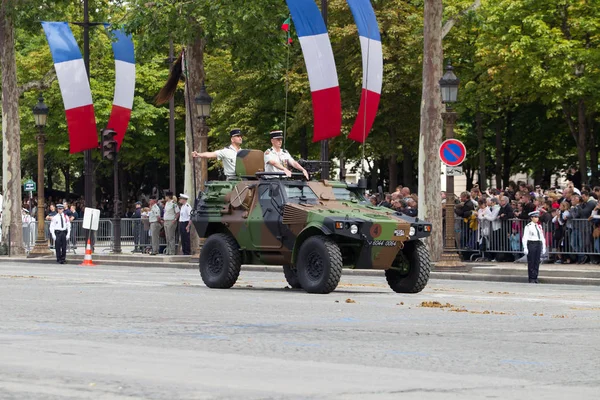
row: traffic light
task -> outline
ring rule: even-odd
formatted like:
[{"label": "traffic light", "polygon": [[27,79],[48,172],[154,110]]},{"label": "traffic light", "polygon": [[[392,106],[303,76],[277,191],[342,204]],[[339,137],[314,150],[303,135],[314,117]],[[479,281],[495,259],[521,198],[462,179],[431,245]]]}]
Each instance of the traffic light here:
[{"label": "traffic light", "polygon": [[101,146],[103,158],[109,160],[114,160],[116,156],[117,150],[117,143],[115,139],[116,132],[111,129],[104,129],[101,134],[102,138]]}]

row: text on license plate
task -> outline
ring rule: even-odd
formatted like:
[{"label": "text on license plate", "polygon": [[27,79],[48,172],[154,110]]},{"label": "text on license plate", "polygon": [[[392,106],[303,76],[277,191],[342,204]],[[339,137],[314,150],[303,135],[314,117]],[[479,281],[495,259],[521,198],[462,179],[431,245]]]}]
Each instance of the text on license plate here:
[{"label": "text on license plate", "polygon": [[396,242],[394,241],[372,240],[374,241],[367,241],[368,245],[373,246],[393,247],[396,246]]}]

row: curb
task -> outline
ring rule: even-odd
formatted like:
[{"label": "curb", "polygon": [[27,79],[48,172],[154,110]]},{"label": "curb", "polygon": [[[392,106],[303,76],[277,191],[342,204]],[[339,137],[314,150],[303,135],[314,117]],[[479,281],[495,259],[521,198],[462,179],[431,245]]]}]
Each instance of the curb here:
[{"label": "curb", "polygon": [[[472,272],[452,272],[432,271],[429,277],[433,280],[459,280],[522,283],[527,283],[527,272],[523,270],[494,268],[489,268],[489,273],[483,273],[484,268],[475,267]],[[600,277],[598,271],[569,271],[555,271],[542,271],[542,275],[538,280],[543,284],[556,284],[600,286]],[[113,260],[106,256],[98,255],[94,261],[97,266],[107,265],[118,266],[156,268],[197,269],[197,261],[184,262],[172,260],[178,257],[165,257],[159,261],[145,261]],[[0,257],[0,262],[24,262],[40,264],[55,264],[55,257],[33,258],[18,257],[19,258]],[[253,265],[242,265],[242,271],[283,273],[283,266]],[[343,269],[343,276],[373,276],[384,277],[384,270]],[[68,265],[78,266],[83,260],[83,255],[67,256]],[[562,272],[562,276],[556,276]],[[158,259],[152,256],[153,260]]]}]

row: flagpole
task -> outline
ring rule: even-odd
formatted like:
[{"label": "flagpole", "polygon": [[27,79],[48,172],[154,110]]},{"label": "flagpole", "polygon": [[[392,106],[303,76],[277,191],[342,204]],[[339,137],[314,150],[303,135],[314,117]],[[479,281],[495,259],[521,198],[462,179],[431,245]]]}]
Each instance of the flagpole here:
[{"label": "flagpole", "polygon": [[[321,179],[329,179],[330,167],[328,162],[329,160],[329,139],[323,139],[321,141],[320,158],[323,163],[324,161],[322,168]],[[321,0],[321,9],[322,17],[326,27],[327,27],[328,0]]]},{"label": "flagpole", "polygon": [[284,123],[283,146],[284,151],[286,147],[287,127],[288,102],[289,84],[289,71],[290,53],[290,49],[291,45],[290,40],[291,35],[290,33],[291,27],[289,27],[287,33],[287,44],[286,42],[287,50],[286,76],[285,79],[285,104]]},{"label": "flagpole", "polygon": [[[362,157],[361,165],[361,169],[362,177],[365,178],[364,163],[365,158],[366,136],[367,134],[366,129],[366,125],[368,105],[368,91],[369,69],[370,43],[370,39],[367,39],[367,51],[366,64],[365,71],[366,69],[365,87],[366,85],[363,119]],[[368,21],[367,24],[367,31],[370,32],[370,26]]]}]

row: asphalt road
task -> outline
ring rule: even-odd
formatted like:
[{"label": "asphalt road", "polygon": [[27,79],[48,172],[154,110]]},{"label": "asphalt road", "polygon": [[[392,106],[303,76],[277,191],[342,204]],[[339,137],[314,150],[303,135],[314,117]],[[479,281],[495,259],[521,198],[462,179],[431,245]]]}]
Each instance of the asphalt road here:
[{"label": "asphalt road", "polygon": [[597,399],[600,387],[600,287],[457,281],[432,281],[422,294],[401,295],[391,292],[380,277],[346,276],[336,291],[328,295],[313,295],[287,289],[282,275],[264,272],[243,272],[235,288],[227,290],[212,290],[204,287],[197,271],[180,269],[108,267],[85,268],[73,265],[1,263],[0,268],[0,399],[133,399],[371,399],[474,399],[491,398],[514,399]]}]

